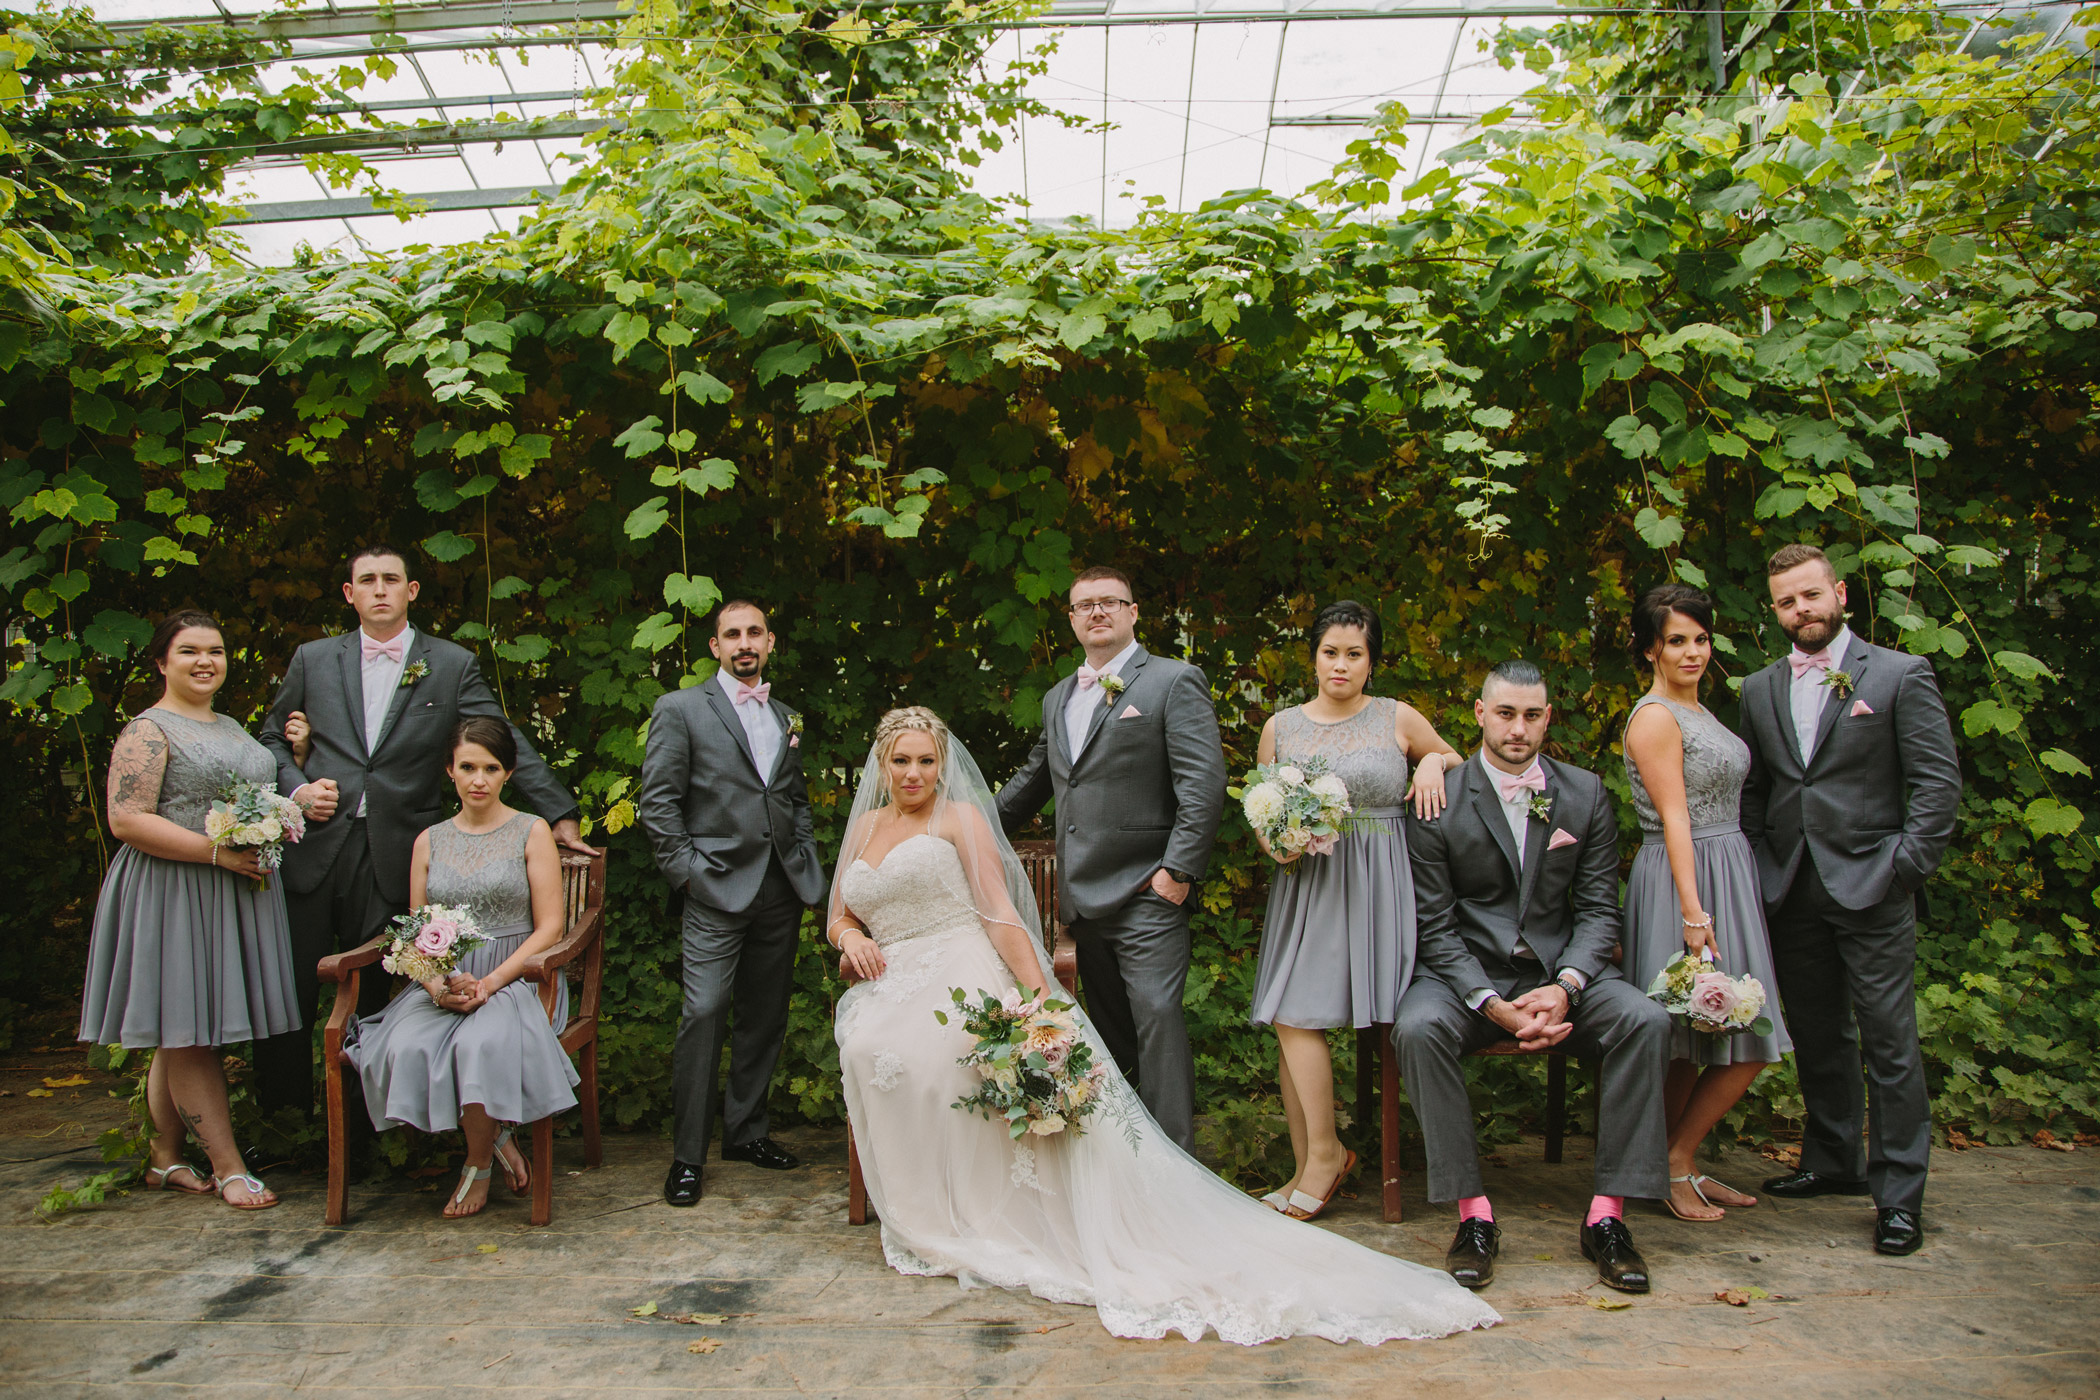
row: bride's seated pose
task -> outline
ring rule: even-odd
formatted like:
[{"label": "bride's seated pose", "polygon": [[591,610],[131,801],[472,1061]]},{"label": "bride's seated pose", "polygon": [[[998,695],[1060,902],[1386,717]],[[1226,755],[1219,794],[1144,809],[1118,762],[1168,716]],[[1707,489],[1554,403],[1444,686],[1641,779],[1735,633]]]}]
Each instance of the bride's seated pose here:
[{"label": "bride's seated pose", "polygon": [[1106,1071],[1100,1108],[1077,1130],[1011,1140],[1006,1126],[954,1106],[982,1082],[960,1059],[973,1045],[950,995],[1055,987],[1037,938],[1040,917],[979,768],[934,712],[913,706],[883,715],[861,781],[833,885],[826,935],[857,982],[840,1001],[836,1024],[846,1100],[888,1262],[904,1274],[956,1276],[966,1286],[1022,1287],[1048,1300],[1092,1305],[1109,1331],[1123,1337],[1204,1336],[1250,1345],[1298,1334],[1367,1342],[1439,1336],[1500,1321],[1495,1311],[1441,1272],[1390,1257],[1271,1211],[1220,1179],[1175,1145],[1148,1115],[1082,1015],[1079,1030]]}]

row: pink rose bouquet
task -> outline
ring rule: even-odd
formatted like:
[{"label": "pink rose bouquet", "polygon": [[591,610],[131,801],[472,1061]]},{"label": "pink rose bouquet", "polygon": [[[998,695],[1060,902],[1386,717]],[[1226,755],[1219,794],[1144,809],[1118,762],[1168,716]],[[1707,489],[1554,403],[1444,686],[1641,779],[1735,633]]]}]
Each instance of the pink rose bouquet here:
[{"label": "pink rose bouquet", "polygon": [[1760,1035],[1771,1034],[1772,1021],[1763,1014],[1768,995],[1759,980],[1747,975],[1732,977],[1716,968],[1706,950],[1697,959],[1680,952],[1658,973],[1646,994],[1693,1029],[1710,1034],[1727,1034],[1748,1030]]},{"label": "pink rose bouquet", "polygon": [[469,909],[428,903],[394,919],[394,927],[381,962],[386,971],[426,984],[434,979],[447,978],[458,969],[462,955],[486,941]]}]

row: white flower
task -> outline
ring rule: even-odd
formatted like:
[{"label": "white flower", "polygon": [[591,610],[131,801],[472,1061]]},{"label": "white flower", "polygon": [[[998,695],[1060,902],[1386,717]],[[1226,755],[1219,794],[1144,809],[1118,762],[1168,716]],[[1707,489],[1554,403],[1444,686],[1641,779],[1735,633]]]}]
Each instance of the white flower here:
[{"label": "white flower", "polygon": [[216,844],[223,844],[225,838],[238,824],[232,813],[224,808],[214,807],[205,817],[205,834]]},{"label": "white flower", "polygon": [[1338,776],[1328,774],[1315,779],[1309,785],[1312,792],[1326,799],[1336,802],[1346,802],[1348,795],[1346,786]]},{"label": "white flower", "polygon": [[1286,798],[1280,787],[1272,782],[1262,782],[1247,790],[1243,800],[1243,808],[1250,823],[1265,829],[1280,819],[1285,814]]},{"label": "white flower", "polygon": [[282,838],[283,830],[281,823],[274,815],[260,822],[255,829],[261,836],[261,844],[275,843]]},{"label": "white flower", "polygon": [[1302,769],[1294,765],[1283,765],[1277,769],[1277,778],[1286,785],[1295,786],[1304,786],[1307,780],[1306,775]]},{"label": "white flower", "polygon": [[1061,1115],[1051,1114],[1031,1122],[1029,1132],[1036,1135],[1049,1136],[1061,1131],[1066,1127],[1066,1121]]}]

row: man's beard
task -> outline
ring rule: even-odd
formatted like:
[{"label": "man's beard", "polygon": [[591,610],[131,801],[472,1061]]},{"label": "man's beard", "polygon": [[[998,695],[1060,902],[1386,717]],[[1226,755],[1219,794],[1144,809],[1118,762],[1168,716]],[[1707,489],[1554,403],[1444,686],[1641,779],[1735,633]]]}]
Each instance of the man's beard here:
[{"label": "man's beard", "polygon": [[762,665],[761,657],[750,653],[737,653],[730,658],[729,667],[731,674],[741,678],[758,674]]},{"label": "man's beard", "polygon": [[1496,742],[1483,737],[1483,742],[1493,755],[1504,763],[1514,765],[1527,764],[1538,755],[1536,746],[1529,746],[1520,754],[1513,754],[1508,751],[1506,744]]},{"label": "man's beard", "polygon": [[[1791,629],[1782,624],[1780,629],[1793,645],[1804,652],[1814,652],[1822,649],[1830,643],[1843,625],[1844,619],[1841,613],[1825,618],[1820,617],[1802,623]],[[1813,635],[1818,628],[1823,629],[1820,635]]]}]

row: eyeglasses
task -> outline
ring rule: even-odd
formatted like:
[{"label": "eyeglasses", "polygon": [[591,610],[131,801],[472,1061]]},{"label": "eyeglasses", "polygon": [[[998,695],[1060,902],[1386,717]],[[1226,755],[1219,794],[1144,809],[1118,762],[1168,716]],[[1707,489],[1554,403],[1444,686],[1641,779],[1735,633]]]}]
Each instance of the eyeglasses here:
[{"label": "eyeglasses", "polygon": [[1083,601],[1072,604],[1068,609],[1069,614],[1075,618],[1097,614],[1110,615],[1123,607],[1132,605],[1132,600],[1126,599],[1110,598]]}]

